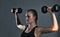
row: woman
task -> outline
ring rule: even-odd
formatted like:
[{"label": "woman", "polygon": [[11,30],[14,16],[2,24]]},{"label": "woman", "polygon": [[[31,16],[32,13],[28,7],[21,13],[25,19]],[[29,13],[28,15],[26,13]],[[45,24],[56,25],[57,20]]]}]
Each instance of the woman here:
[{"label": "woman", "polygon": [[21,33],[21,37],[38,37],[42,35],[40,34],[47,33],[54,32],[58,31],[58,23],[54,12],[51,11],[52,8],[50,7],[48,7],[47,11],[51,14],[53,21],[52,19],[53,23],[50,27],[38,27],[37,24],[37,18],[38,18],[36,10],[32,9],[27,10],[26,17],[26,23],[29,25],[26,26],[22,24],[21,23],[19,20],[18,13],[16,11],[15,13],[16,25],[18,28],[23,30],[22,35]]}]

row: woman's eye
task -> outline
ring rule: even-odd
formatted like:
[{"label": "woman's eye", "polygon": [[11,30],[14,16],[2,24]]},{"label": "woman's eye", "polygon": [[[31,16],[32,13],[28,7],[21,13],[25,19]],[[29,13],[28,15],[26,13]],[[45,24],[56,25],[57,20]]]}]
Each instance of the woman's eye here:
[{"label": "woman's eye", "polygon": [[29,18],[31,16],[26,16]]}]

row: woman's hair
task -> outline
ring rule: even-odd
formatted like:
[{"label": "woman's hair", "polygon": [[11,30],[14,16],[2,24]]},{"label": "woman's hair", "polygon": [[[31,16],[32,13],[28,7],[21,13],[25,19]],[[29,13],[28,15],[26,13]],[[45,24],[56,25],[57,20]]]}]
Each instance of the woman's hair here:
[{"label": "woman's hair", "polygon": [[37,24],[38,14],[37,16],[37,11],[34,9],[30,9],[26,11],[28,12],[32,11],[33,15],[36,16],[35,21]]}]

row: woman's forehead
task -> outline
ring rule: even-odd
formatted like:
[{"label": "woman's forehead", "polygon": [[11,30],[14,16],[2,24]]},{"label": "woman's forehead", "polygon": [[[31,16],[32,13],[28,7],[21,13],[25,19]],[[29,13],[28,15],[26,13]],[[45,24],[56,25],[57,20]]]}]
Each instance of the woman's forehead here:
[{"label": "woman's forehead", "polygon": [[25,16],[32,15],[32,12],[26,12]]}]

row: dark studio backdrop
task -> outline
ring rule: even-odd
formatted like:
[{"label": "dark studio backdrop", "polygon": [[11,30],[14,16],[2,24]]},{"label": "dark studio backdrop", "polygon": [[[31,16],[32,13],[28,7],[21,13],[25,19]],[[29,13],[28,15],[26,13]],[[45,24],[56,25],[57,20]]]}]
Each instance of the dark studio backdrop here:
[{"label": "dark studio backdrop", "polygon": [[[20,37],[20,36],[22,32],[22,30],[18,29],[16,26],[15,21],[14,14],[10,12],[10,9],[16,7],[14,8],[19,8],[19,7],[23,9],[23,12],[19,15],[20,19],[23,24],[26,24],[25,19],[25,14],[27,10],[33,8],[31,9],[36,9],[38,13],[38,22],[37,20],[38,24],[37,22],[38,26],[43,26],[47,27],[51,26],[52,22],[51,17],[49,13],[45,14],[44,15],[41,11],[41,7],[45,5],[48,6],[53,6],[55,4],[59,4],[60,2],[60,0],[0,0],[0,37]],[[50,33],[46,34],[44,34],[40,37],[60,37],[60,32],[59,31],[57,32]],[[60,13],[58,11],[56,14],[59,24],[60,22],[60,14],[59,16]]]}]

